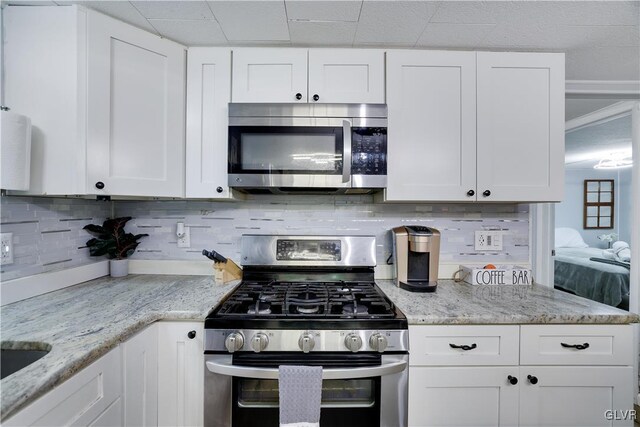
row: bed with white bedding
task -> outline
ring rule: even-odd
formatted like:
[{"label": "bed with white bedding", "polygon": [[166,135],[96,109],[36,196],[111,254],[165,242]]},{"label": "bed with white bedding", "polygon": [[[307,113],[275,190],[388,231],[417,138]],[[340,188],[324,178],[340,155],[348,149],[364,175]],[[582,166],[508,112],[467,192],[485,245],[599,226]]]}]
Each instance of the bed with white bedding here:
[{"label": "bed with white bedding", "polygon": [[554,283],[556,287],[569,291],[583,297],[614,306],[619,306],[624,300],[628,300],[630,285],[630,270],[622,265],[614,265],[591,260],[591,258],[603,258],[603,249],[589,247],[585,244],[564,244],[571,246],[584,246],[582,247],[562,247],[562,243],[556,241],[557,246],[555,250],[554,264],[555,278]]}]

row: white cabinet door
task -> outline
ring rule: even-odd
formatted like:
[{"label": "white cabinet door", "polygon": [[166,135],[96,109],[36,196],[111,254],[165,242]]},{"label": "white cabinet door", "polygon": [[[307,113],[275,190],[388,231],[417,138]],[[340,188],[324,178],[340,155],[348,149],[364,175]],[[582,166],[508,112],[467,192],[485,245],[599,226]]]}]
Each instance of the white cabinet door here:
[{"label": "white cabinet door", "polygon": [[97,13],[88,11],[88,130],[87,155],[88,193],[93,194],[139,196],[184,197],[184,138],[185,50],[183,46]]},{"label": "white cabinet door", "polygon": [[59,7],[41,6],[3,6],[4,88],[4,101],[11,111],[29,116],[32,122],[32,140],[30,190],[19,194],[54,195],[86,194],[86,186],[86,11],[78,6]]},{"label": "white cabinet door", "polygon": [[158,402],[158,333],[157,324],[153,324],[122,344],[123,358],[123,372],[124,426],[140,427],[147,426],[157,426]]},{"label": "white cabinet door", "polygon": [[441,52],[393,51],[387,53],[388,152],[388,183],[384,199],[391,201],[475,201],[476,161],[476,97],[475,52]]},{"label": "white cabinet door", "polygon": [[187,116],[186,139],[186,198],[230,198],[227,176],[228,152],[228,105],[231,95],[231,53],[229,49],[221,48],[189,48],[187,64]]},{"label": "white cabinet door", "polygon": [[[203,346],[204,326],[202,322],[158,322],[159,345],[158,372],[158,426],[203,426],[204,376],[204,350]],[[196,332],[193,338],[188,337],[191,331]]]},{"label": "white cabinet door", "polygon": [[308,62],[309,74],[308,92],[309,102],[330,103],[385,103],[384,51],[380,50],[350,49],[310,49]]},{"label": "white cabinet door", "polygon": [[[629,418],[623,421],[622,411],[633,409],[632,367],[572,367],[568,366],[546,367],[521,367],[520,418],[520,426],[574,426],[578,427],[597,426],[633,426],[633,421]],[[608,413],[619,420],[607,420],[607,411],[617,411]],[[527,377],[533,376],[538,380],[534,385]]]},{"label": "white cabinet door", "polygon": [[563,195],[564,169],[564,88],[565,81],[564,53],[548,53],[478,52],[477,99],[477,179],[478,201],[561,201]]},{"label": "white cabinet door", "polygon": [[[120,403],[122,383],[121,368],[121,348],[117,347],[29,405],[16,414],[2,422],[2,426],[71,426],[104,425],[101,421],[109,419],[109,425],[122,425],[122,412]],[[104,415],[107,410],[109,415]]]},{"label": "white cabinet door", "polygon": [[260,48],[252,49],[233,49],[233,66],[232,99],[233,103],[251,103],[255,102],[280,103],[307,102],[307,49],[275,48]]},{"label": "white cabinet door", "polygon": [[518,426],[518,400],[519,396],[518,385],[510,384],[508,376],[518,378],[518,367],[410,367],[409,384],[409,426],[416,427],[474,426]]}]

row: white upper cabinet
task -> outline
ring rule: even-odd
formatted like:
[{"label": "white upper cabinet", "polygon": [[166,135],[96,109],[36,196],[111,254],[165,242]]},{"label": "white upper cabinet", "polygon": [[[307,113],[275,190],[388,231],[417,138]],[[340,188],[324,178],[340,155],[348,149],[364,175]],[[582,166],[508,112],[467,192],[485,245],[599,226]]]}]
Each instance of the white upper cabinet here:
[{"label": "white upper cabinet", "polygon": [[564,166],[564,54],[549,53],[477,52],[478,77],[477,120],[477,180],[478,200],[495,201],[561,201],[563,196]]},{"label": "white upper cabinet", "polygon": [[475,200],[476,160],[476,91],[475,52],[415,51],[392,51],[387,53],[388,152],[388,183],[384,199],[391,201],[462,201]]},{"label": "white upper cabinet", "polygon": [[231,50],[224,48],[190,48],[188,52],[187,69],[187,117],[186,140],[186,198],[227,198],[231,196],[227,180],[228,146],[227,140],[228,130],[228,105],[231,95]]},{"label": "white upper cabinet", "polygon": [[97,13],[89,11],[88,16],[88,117],[87,164],[89,192],[108,195],[184,197],[184,144],[185,50],[183,46]]},{"label": "white upper cabinet", "polygon": [[50,6],[9,6],[4,9],[5,21],[6,102],[13,111],[30,116],[33,124],[31,190],[25,194],[44,195],[96,194],[114,196],[184,197],[184,141],[185,47],[79,6],[54,7]]},{"label": "white upper cabinet", "polygon": [[307,49],[258,48],[233,49],[233,66],[232,101],[236,103],[278,103],[307,102]]},{"label": "white upper cabinet", "polygon": [[330,103],[385,103],[384,52],[379,50],[349,49],[310,49],[308,60],[308,94],[309,102]]},{"label": "white upper cabinet", "polygon": [[384,50],[348,49],[254,48],[256,49],[233,49],[232,103],[264,103],[384,103]]}]

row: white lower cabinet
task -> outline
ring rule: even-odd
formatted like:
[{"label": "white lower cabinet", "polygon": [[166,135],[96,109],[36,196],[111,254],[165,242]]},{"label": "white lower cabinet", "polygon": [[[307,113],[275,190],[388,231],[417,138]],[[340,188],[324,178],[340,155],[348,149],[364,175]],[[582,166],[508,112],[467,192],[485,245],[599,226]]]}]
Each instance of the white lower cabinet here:
[{"label": "white lower cabinet", "polygon": [[[633,408],[633,388],[632,383],[633,371],[632,367],[559,366],[536,366],[526,367],[522,366],[520,370],[521,374],[520,401],[520,426],[574,426],[578,427],[597,426],[633,426],[632,420],[612,420],[616,417],[622,419],[622,413]],[[536,378],[535,384],[527,377]]]},{"label": "white lower cabinet", "polygon": [[202,322],[158,322],[159,339],[158,344],[159,351],[158,364],[158,426],[203,426],[204,372],[204,348],[203,344],[204,332],[204,326]]},{"label": "white lower cabinet", "polygon": [[409,367],[409,426],[518,426],[518,410],[519,388],[508,381],[509,376],[518,377],[518,366],[511,367]]},{"label": "white lower cabinet", "polygon": [[[580,325],[462,326],[410,326],[409,425],[414,427],[439,426],[547,426],[551,427],[610,426],[633,426],[627,412],[633,408],[633,375],[631,346],[632,330],[630,325]],[[467,345],[466,351],[450,345]],[[448,358],[441,357],[447,352],[452,352]],[[513,332],[518,329],[520,334],[514,336]]]},{"label": "white lower cabinet", "polygon": [[8,419],[3,421],[2,425],[7,427],[16,426],[57,426],[68,425],[81,426],[122,425],[122,379],[121,348],[117,347],[29,405]]},{"label": "white lower cabinet", "polygon": [[123,362],[124,426],[140,427],[156,426],[158,421],[158,335],[158,327],[156,323],[148,327],[122,344]]}]

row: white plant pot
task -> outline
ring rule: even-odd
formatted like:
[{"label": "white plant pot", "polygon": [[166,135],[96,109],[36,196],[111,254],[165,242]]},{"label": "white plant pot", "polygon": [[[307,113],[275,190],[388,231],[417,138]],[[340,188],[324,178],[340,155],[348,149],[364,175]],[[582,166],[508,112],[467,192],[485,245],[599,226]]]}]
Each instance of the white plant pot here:
[{"label": "white plant pot", "polygon": [[113,258],[110,262],[110,277],[124,277],[128,275],[129,271],[129,259],[124,259],[118,260]]}]

